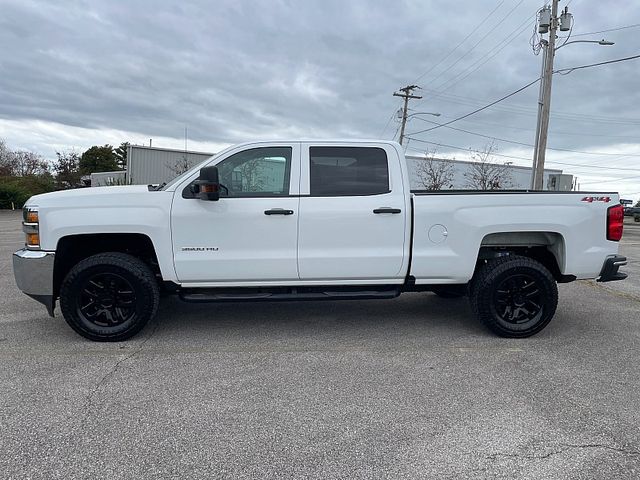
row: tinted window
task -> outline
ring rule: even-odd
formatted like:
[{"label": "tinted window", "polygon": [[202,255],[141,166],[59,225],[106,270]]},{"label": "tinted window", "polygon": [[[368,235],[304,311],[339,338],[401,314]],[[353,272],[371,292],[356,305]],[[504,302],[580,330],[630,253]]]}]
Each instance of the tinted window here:
[{"label": "tinted window", "polygon": [[389,183],[387,159],[385,151],[379,148],[365,147],[310,147],[310,195],[325,196],[373,195],[389,192]]},{"label": "tinted window", "polygon": [[228,196],[225,190],[221,188],[221,196],[237,197],[248,196],[280,196],[289,194],[289,180],[292,150],[290,147],[266,147],[246,150],[232,155],[218,164],[220,182],[228,189]]}]

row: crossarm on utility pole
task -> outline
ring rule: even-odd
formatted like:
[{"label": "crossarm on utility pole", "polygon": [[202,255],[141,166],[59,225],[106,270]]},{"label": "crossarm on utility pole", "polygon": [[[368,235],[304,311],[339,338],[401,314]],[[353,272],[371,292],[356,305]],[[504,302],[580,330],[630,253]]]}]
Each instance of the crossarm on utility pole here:
[{"label": "crossarm on utility pole", "polygon": [[402,144],[403,142],[406,123],[408,115],[408,99],[421,99],[421,96],[413,95],[411,93],[415,88],[421,88],[416,85],[410,85],[399,89],[402,93],[394,92],[393,96],[403,97],[404,101],[403,106],[403,111],[400,135],[399,139],[399,143]]}]

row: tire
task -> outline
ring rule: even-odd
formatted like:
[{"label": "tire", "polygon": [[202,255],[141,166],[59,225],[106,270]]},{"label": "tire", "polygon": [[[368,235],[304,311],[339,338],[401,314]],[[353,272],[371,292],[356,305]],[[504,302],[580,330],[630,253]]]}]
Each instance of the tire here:
[{"label": "tire", "polygon": [[148,266],[139,259],[127,254],[114,252],[97,254],[82,260],[71,269],[63,281],[60,291],[60,302],[61,310],[66,321],[73,330],[84,337],[94,341],[114,342],[129,339],[138,333],[156,314],[159,303],[159,286],[153,273]]},{"label": "tire", "polygon": [[557,285],[552,275],[544,265],[532,259],[520,256],[511,255],[490,260],[477,271],[471,283],[470,294],[471,308],[480,321],[496,334],[503,337],[522,338],[531,336],[543,330],[554,316],[557,307],[558,297]]}]

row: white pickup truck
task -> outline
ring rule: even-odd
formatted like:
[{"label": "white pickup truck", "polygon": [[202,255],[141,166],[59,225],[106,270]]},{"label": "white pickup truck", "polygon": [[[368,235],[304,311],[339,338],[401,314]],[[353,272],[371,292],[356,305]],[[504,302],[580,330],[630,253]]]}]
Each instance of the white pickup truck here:
[{"label": "white pickup truck", "polygon": [[430,291],[447,298],[468,295],[475,315],[499,336],[526,337],[541,331],[554,316],[558,300],[557,283],[596,278],[603,282],[627,278],[619,269],[627,260],[617,254],[622,231],[623,209],[615,193],[495,191],[410,191],[407,164],[400,145],[386,141],[288,141],[248,143],[228,148],[170,182],[159,187],[133,186],[104,187],[49,193],[32,197],[24,208],[25,248],[13,254],[16,283],[23,292],[44,304],[52,317],[58,297],[65,320],[78,334],[97,341],[120,341],[135,335],[158,311],[161,293],[175,293],[185,302],[318,299],[390,299],[404,292]]}]

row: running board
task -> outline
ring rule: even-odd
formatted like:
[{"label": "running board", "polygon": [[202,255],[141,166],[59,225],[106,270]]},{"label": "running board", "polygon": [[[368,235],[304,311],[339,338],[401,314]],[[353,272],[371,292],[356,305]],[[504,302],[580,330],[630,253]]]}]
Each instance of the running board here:
[{"label": "running board", "polygon": [[178,295],[180,299],[186,302],[198,303],[203,302],[226,302],[249,301],[279,301],[302,300],[321,300],[376,299],[390,299],[395,298],[400,295],[400,289],[384,290],[380,291],[376,290],[348,291],[311,291],[293,288],[286,292],[236,292],[230,293],[213,289],[189,289],[181,290]]}]

